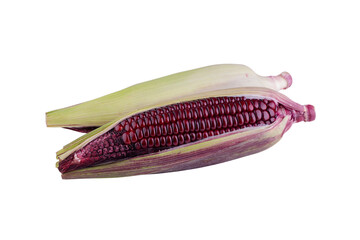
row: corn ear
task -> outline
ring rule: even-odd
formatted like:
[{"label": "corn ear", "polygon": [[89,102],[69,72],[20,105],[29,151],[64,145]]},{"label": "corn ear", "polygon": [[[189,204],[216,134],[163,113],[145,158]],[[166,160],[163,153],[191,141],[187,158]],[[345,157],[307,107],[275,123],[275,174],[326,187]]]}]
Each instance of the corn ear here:
[{"label": "corn ear", "polygon": [[315,113],[313,107],[309,105],[303,106],[291,100],[284,95],[274,90],[268,88],[250,87],[242,87],[238,88],[225,89],[200,93],[192,96],[185,96],[176,100],[171,100],[166,103],[150,105],[141,109],[135,109],[130,113],[126,114],[124,113],[120,114],[119,118],[108,123],[76,140],[57,152],[58,165],[74,152],[84,147],[91,142],[112,129],[122,121],[135,115],[160,106],[206,98],[240,96],[249,98],[270,99],[285,107],[276,121],[269,125],[255,127],[251,127],[229,132],[188,144],[149,154],[127,158],[117,161],[97,166],[94,166],[63,173],[62,177],[65,179],[80,178],[117,177],[168,172],[191,169],[220,163],[262,151],[270,147],[280,140],[283,135],[291,126],[295,122],[315,120]]}]

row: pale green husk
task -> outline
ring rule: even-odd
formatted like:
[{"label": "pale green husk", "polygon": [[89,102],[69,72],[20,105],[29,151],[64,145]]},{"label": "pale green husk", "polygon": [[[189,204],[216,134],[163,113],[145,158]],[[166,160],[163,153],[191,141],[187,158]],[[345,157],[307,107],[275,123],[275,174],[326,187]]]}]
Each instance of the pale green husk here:
[{"label": "pale green husk", "polygon": [[164,105],[182,98],[192,96],[206,92],[230,88],[251,87],[262,87],[277,90],[288,88],[291,83],[286,77],[291,75],[283,73],[277,76],[262,77],[258,75],[249,68],[243,65],[235,64],[223,64],[205,67],[178,73],[138,84],[108,95],[83,103],[65,108],[52,111],[46,113],[46,121],[48,127],[78,127],[101,126],[120,117],[140,109],[146,108],[156,105]]}]

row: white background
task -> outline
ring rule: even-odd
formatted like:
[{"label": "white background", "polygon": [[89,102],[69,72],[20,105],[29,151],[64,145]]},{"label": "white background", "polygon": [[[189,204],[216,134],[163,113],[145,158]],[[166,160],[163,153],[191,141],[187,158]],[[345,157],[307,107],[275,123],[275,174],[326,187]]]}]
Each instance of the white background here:
[{"label": "white background", "polygon": [[[359,33],[360,13],[355,1],[153,1],[5,1],[0,2],[0,52],[1,156],[0,239],[7,239],[360,239],[360,221],[359,104],[360,37]],[[55,151],[82,134],[67,130],[45,128],[45,112],[95,98],[141,82],[181,71],[219,63],[241,63],[249,66],[261,75],[276,75],[283,71],[291,73],[294,81],[292,87],[284,93],[301,104],[314,104],[318,116],[315,122],[295,124],[277,145],[261,153],[211,167],[175,173],[108,179],[62,180],[55,166]]]}]

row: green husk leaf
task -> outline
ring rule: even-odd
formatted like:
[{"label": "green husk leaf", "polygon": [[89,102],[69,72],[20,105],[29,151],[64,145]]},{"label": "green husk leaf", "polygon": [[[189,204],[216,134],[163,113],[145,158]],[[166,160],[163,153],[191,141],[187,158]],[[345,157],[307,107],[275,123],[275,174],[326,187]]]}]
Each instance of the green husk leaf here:
[{"label": "green husk leaf", "polygon": [[235,64],[224,64],[205,67],[174,74],[153,80],[141,83],[99,98],[69,107],[52,111],[46,113],[47,127],[93,127],[101,126],[122,116],[149,106],[160,105],[186,97],[206,92],[230,88],[247,87],[263,87],[278,90],[289,87],[291,83],[289,75],[283,73],[277,76],[263,77],[256,74],[249,68],[243,65]]}]

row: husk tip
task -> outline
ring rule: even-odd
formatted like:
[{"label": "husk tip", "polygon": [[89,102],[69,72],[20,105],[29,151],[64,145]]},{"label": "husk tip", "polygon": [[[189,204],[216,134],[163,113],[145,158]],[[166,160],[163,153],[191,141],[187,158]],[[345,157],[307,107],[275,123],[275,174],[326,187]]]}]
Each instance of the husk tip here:
[{"label": "husk tip", "polygon": [[292,76],[287,72],[283,72],[279,75],[284,79],[285,79],[287,83],[284,89],[285,89],[289,88],[292,84],[293,80],[292,81]]},{"label": "husk tip", "polygon": [[312,105],[305,105],[305,117],[304,121],[307,122],[314,121],[316,117],[315,107]]}]

